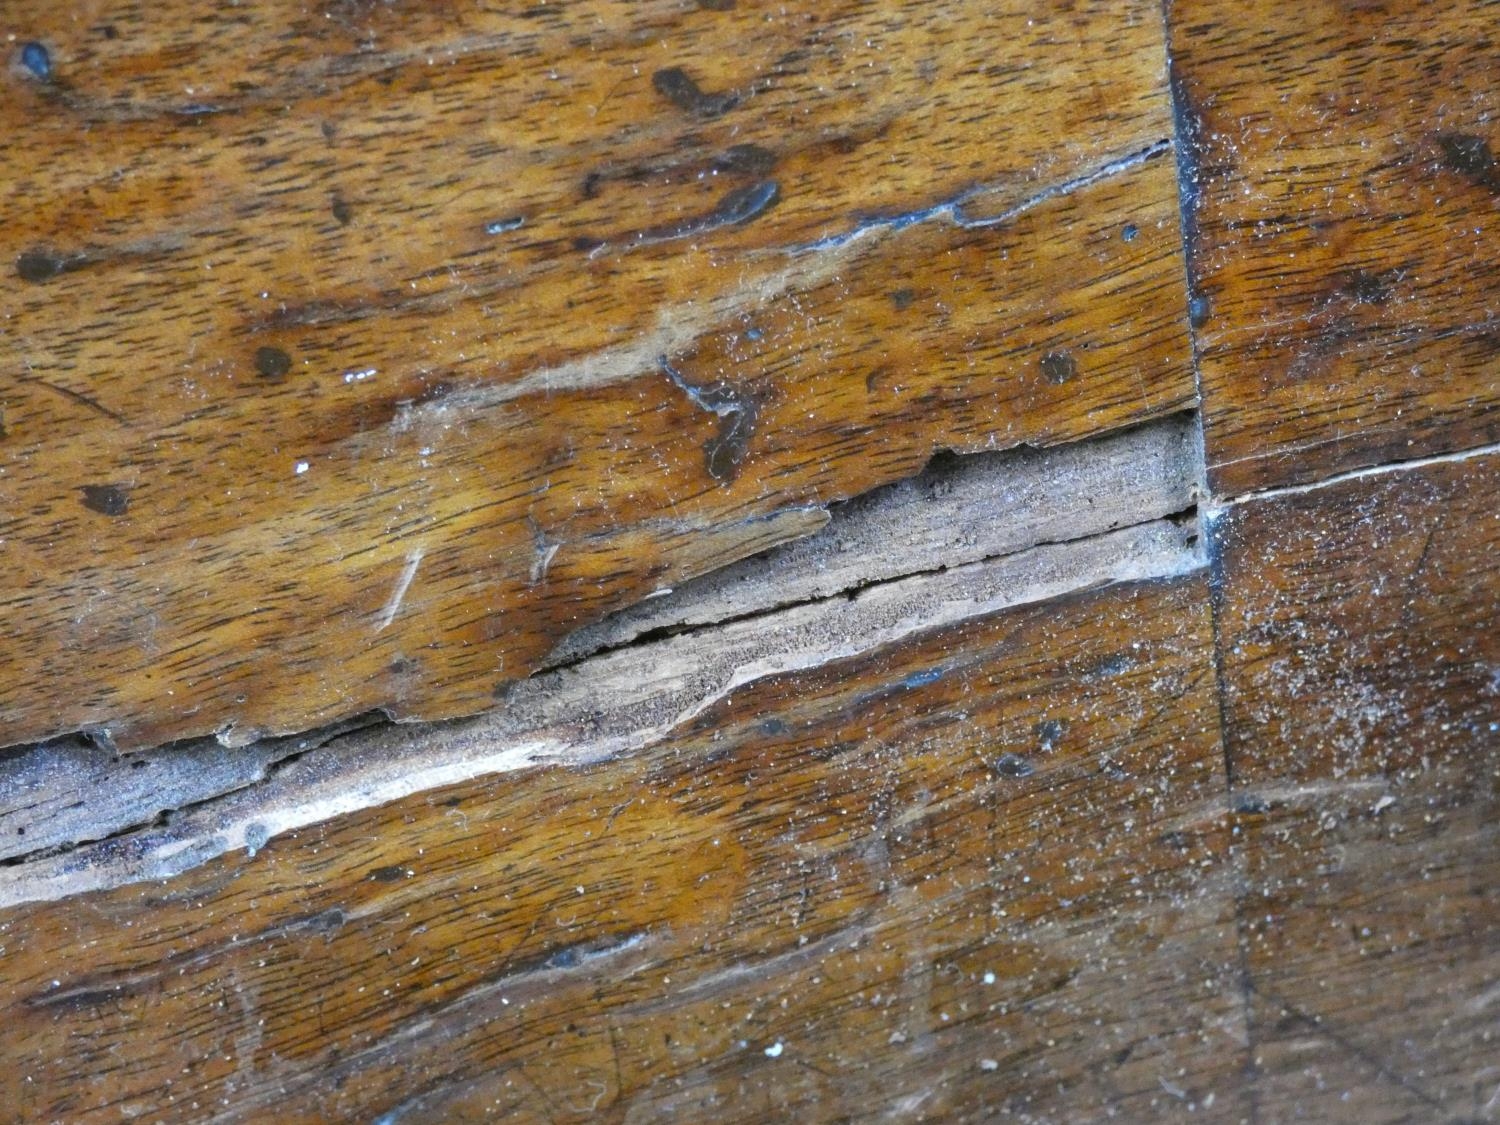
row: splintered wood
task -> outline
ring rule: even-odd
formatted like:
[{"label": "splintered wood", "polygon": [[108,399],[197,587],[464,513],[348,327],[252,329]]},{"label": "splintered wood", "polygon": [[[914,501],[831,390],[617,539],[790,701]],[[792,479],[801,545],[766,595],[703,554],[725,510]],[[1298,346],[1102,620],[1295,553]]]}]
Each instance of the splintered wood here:
[{"label": "splintered wood", "polygon": [[1500,805],[1500,113],[1494,0],[1310,0],[1269,13],[1236,0],[569,1],[520,5],[280,0],[234,6],[14,1],[3,8],[0,342],[0,1119],[23,1121],[846,1121],[1499,1121]]},{"label": "splintered wood", "polygon": [[0,255],[15,265],[0,301],[7,338],[0,494],[7,613],[0,620],[0,721],[11,744],[83,730],[124,750],[205,734],[236,745],[381,708],[400,718],[439,718],[486,710],[572,632],[645,595],[764,548],[767,515],[830,503],[916,473],[938,448],[970,451],[1073,440],[1176,411],[1193,402],[1161,12],[1155,3],[1096,3],[1064,11],[954,0],[880,8],[847,0],[797,12],[757,5],[585,2],[514,11],[464,2],[428,7],[278,2],[208,14],[193,5],[11,8],[11,31],[47,54],[44,74],[17,61],[0,105],[10,156],[0,211]]}]

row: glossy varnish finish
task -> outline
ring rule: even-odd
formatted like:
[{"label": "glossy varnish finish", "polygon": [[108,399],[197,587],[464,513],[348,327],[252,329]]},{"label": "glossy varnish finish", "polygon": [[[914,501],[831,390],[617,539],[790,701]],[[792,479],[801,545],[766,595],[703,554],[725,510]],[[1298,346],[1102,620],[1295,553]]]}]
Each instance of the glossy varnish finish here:
[{"label": "glossy varnish finish", "polygon": [[50,51],[45,78],[15,63],[2,109],[13,169],[0,214],[0,256],[14,265],[0,307],[6,329],[3,546],[6,580],[0,711],[10,743],[87,728],[127,749],[215,731],[234,743],[382,707],[403,718],[433,718],[482,710],[573,629],[655,590],[764,546],[746,523],[789,505],[820,505],[914,473],[934,451],[1073,440],[1192,403],[1161,16],[1151,3],[1051,10],[948,0],[877,7],[577,3],[508,13],[464,3],[429,6],[272,4],[206,19],[194,5],[100,6],[90,20],[63,6],[26,5],[17,33]]},{"label": "glossy varnish finish", "polygon": [[[0,1116],[20,1120],[1018,1120],[1498,1121],[1500,779],[1500,453],[1496,453],[1496,3],[1307,3],[1269,13],[1225,0],[1138,4],[584,2],[496,12],[458,0],[439,4],[11,6],[0,240],[13,274],[0,290],[0,715],[8,743],[88,727],[97,742],[0,755],[8,864],[0,880]],[[911,479],[934,452],[1071,442],[1086,471],[1028,476],[1036,533],[951,559],[900,513],[967,472]],[[676,691],[721,644],[749,670],[606,761],[590,755],[632,693],[563,715],[577,766],[535,769],[499,735],[605,669]],[[754,602],[649,600],[669,624],[576,636],[560,671],[526,678],[571,631],[699,573],[808,534],[802,559],[839,557],[847,585]],[[26,811],[74,799],[23,761],[147,774],[168,759],[202,786],[159,814],[141,780],[103,842],[81,827],[29,849]],[[1207,494],[1192,451],[1153,489],[1106,491],[1103,433],[1196,408],[1206,437]],[[471,723],[333,730],[252,748],[264,769],[161,741],[217,731],[232,745],[379,706],[409,718],[494,709]],[[901,479],[882,552],[829,505]],[[967,580],[985,567],[1038,580],[1012,601],[976,603]],[[240,786],[241,810],[308,802],[276,830],[250,831],[214,792]],[[441,752],[461,759],[440,785],[375,786]],[[887,640],[852,646],[832,627],[804,648],[790,623],[822,615]],[[1111,552],[1156,534],[1170,548],[1134,572]],[[882,606],[933,608],[886,634]]]}]

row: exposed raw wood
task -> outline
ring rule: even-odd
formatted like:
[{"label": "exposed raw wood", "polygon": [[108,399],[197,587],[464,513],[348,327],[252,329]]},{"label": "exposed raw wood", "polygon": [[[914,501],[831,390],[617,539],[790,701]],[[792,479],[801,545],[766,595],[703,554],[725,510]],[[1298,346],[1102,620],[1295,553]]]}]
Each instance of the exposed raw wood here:
[{"label": "exposed raw wood", "polygon": [[69,738],[13,751],[0,758],[0,861],[103,838],[129,827],[151,824],[169,812],[255,784],[279,764],[345,733],[354,722],[303,736],[266,740],[243,747],[224,747],[213,739],[126,756],[80,738]]},{"label": "exposed raw wood", "polygon": [[1500,595],[1496,2],[1321,0],[1269,12],[1227,0],[997,0],[692,0],[201,5],[15,1],[1,9],[0,129],[0,801],[0,1121],[868,1121],[1500,1121]]},{"label": "exposed raw wood", "polygon": [[[122,883],[168,877],[232,850],[256,851],[280,834],[464,779],[542,764],[584,764],[644,748],[689,725],[745,684],[831,663],[999,609],[1113,582],[1179,575],[1203,565],[1196,520],[1160,519],[1109,532],[1125,510],[1081,490],[1072,496],[1071,525],[1082,538],[953,563],[920,538],[886,554],[882,563],[904,564],[903,577],[867,576],[856,586],[841,585],[790,606],[748,601],[724,623],[610,650],[516,684],[496,715],[437,727],[368,729],[315,743],[257,747],[249,764],[225,787],[222,749],[186,748],[125,762],[115,755],[114,768],[134,780],[134,760],[163,762],[167,775],[155,788],[85,796],[56,780],[57,764],[45,751],[6,762],[21,805],[0,821],[25,834],[26,862],[0,869],[0,905],[66,896]],[[1035,486],[1047,461],[1055,462],[1057,485],[1103,484],[1095,474],[1125,450],[1149,454],[1123,478],[1118,492],[1134,499],[1149,518],[1181,511],[1195,496],[1193,460],[1182,457],[1182,427],[1168,424],[1112,442],[1098,463],[1074,450],[1039,458],[982,458],[979,464],[939,470],[912,486],[899,486],[841,515],[836,531],[858,541],[905,509],[913,526],[921,526],[923,506],[948,514],[960,535],[1002,549],[1036,527],[1040,505],[1019,506],[1007,519],[997,502],[1016,468],[1021,486]],[[34,815],[45,794],[47,806],[69,798],[86,806],[53,824]]]},{"label": "exposed raw wood", "polygon": [[1500,1006],[1500,916],[1494,901],[1500,878],[1500,558],[1500,453],[1348,482],[1302,494],[1232,508],[1216,522],[1214,536],[1229,759],[1234,791],[1237,845],[1248,880],[1242,903],[1257,1099],[1265,1120],[1494,1120],[1500,1112],[1500,1070],[1495,1065]]},{"label": "exposed raw wood", "polygon": [[[253,857],[228,855],[167,882],[12,909],[0,921],[6,969],[0,988],[16,1107],[28,1119],[117,1120],[123,1112],[211,1120],[448,1120],[498,1112],[529,1120],[881,1116],[1147,1117],[1243,1114],[1241,1012],[1205,582],[1190,577],[1121,587],[1005,611],[873,654],[751,684],[648,752],[582,771],[555,769],[465,783],[274,840]],[[153,1050],[119,1057],[112,1045],[150,1041]]]},{"label": "exposed raw wood", "polygon": [[1500,13],[1493,0],[1443,0],[1420,4],[1318,0],[1278,6],[1274,14],[1239,0],[1170,0],[1171,45],[1190,222],[1189,248],[1205,410],[1209,478],[1216,491],[1231,494],[1323,479],[1335,472],[1500,441],[1500,122],[1495,35]]},{"label": "exposed raw wood", "polygon": [[236,745],[383,707],[406,719],[476,713],[543,660],[563,636],[645,595],[764,548],[768,513],[824,505],[913,474],[941,447],[970,451],[1081,438],[1191,406],[1193,398],[1160,8],[1143,0],[1046,11],[966,0],[818,6],[572,3],[518,11],[470,3],[317,7],[285,0],[206,17],[196,5],[23,7],[17,35],[49,53],[45,71],[12,66],[0,112],[14,170],[0,202],[0,253],[15,269],[0,298],[6,334],[0,721],[13,744],[86,729],[126,750],[215,732]]},{"label": "exposed raw wood", "polygon": [[1187,417],[1178,417],[1091,442],[1048,449],[972,455],[935,464],[918,476],[839,505],[829,526],[810,537],[769,551],[671,589],[568,637],[548,662],[555,665],[628,642],[646,633],[715,623],[795,603],[856,590],[877,581],[994,558],[1040,544],[1067,542],[1188,511],[1199,499],[1198,433]]}]

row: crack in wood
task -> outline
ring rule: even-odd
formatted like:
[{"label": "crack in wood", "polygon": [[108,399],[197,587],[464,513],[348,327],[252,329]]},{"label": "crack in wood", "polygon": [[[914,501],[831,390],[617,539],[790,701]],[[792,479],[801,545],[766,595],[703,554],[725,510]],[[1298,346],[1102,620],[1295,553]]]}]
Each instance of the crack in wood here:
[{"label": "crack in wood", "polygon": [[69,739],[13,752],[0,761],[0,907],[169,876],[238,849],[253,854],[280,833],[474,777],[545,764],[582,765],[649,746],[755,680],[818,668],[1005,608],[1111,583],[1180,575],[1205,565],[1197,524],[1200,472],[1195,419],[1179,416],[1078,445],[936,458],[921,474],[833,507],[820,531],[701,576],[567,638],[541,672],[512,686],[499,710],[476,718],[433,724],[361,723],[230,750],[206,740],[134,758]]}]

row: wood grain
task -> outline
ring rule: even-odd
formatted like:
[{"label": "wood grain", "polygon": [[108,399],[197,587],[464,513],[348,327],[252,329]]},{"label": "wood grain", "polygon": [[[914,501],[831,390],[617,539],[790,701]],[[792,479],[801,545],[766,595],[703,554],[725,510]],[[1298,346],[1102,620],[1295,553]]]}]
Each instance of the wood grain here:
[{"label": "wood grain", "polygon": [[0,919],[6,1086],[28,1119],[111,1120],[140,1109],[164,1120],[448,1120],[494,1113],[529,1120],[886,1116],[984,1119],[1003,1111],[1034,1119],[1242,1114],[1244,1045],[1206,584],[1202,573],[1014,609],[864,657],[753,685],[643,755],[581,772],[556,770],[438,790],[273,841],[255,857],[228,856],[170,881],[20,908]]},{"label": "wood grain", "polygon": [[1183,417],[1176,417],[1080,445],[945,458],[922,473],[839,507],[816,535],[753,557],[635,607],[650,615],[618,614],[571,638],[567,658],[515,685],[495,712],[442,724],[381,723],[227,748],[210,738],[121,756],[75,737],[0,758],[0,907],[165,875],[345,812],[480,776],[535,766],[590,763],[650,744],[740,684],[883,647],[904,636],[1113,581],[1159,578],[1204,567],[1197,522],[1188,517],[1198,485],[1197,439]]},{"label": "wood grain", "polygon": [[17,44],[0,113],[11,156],[0,204],[0,257],[15,264],[0,301],[4,331],[0,719],[11,742],[82,728],[125,749],[214,732],[233,745],[372,709],[423,719],[479,711],[574,629],[654,590],[764,548],[765,514],[839,499],[915,473],[934,451],[1067,441],[1179,409],[1193,402],[1160,13],[1154,4],[1090,4],[1039,12],[1023,4],[842,2],[793,13],[779,5],[585,2],[510,12],[456,0],[433,6],[269,4],[207,17],[189,5],[12,8]]},{"label": "wood grain", "polygon": [[1233,0],[1171,0],[1169,19],[1189,222],[1189,251],[1202,378],[1210,484],[1226,495],[1322,479],[1339,471],[1486,445],[1500,439],[1500,131],[1494,36],[1500,10],[1492,0],[1449,0],[1420,4],[1327,0],[1278,7],[1275,16]]},{"label": "wood grain", "polygon": [[1214,526],[1228,749],[1235,796],[1237,849],[1249,882],[1243,904],[1258,1103],[1266,1120],[1494,1120],[1500,1109],[1494,1042],[1500,983],[1500,917],[1493,906],[1500,865],[1500,587],[1494,564],[1500,540],[1500,456],[1491,455],[1324,487],[1309,493],[1235,507]]}]

